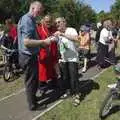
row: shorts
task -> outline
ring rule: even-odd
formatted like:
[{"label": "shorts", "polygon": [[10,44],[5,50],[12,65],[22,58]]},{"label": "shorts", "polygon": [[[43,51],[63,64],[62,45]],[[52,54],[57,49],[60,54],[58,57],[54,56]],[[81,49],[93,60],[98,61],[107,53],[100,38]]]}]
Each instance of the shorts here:
[{"label": "shorts", "polygon": [[82,49],[80,48],[78,52],[79,54],[79,58],[82,58],[80,57],[85,58],[89,59],[90,57],[90,50],[88,49]]}]

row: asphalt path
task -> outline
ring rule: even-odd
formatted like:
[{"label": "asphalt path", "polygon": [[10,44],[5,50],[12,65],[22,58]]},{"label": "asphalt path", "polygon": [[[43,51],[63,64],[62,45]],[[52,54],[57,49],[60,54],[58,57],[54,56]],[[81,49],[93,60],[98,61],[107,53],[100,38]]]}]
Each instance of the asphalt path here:
[{"label": "asphalt path", "polygon": [[[10,97],[7,98],[0,101],[0,120],[34,120],[38,117],[37,116],[41,115],[50,108],[52,108],[52,106],[55,106],[60,100],[58,93],[58,91],[54,90],[49,90],[44,97],[40,97],[38,93],[38,102],[40,105],[40,107],[35,111],[29,111],[28,108],[26,100],[25,91],[23,90],[20,92],[16,93]],[[92,81],[92,78],[94,78],[94,76],[100,75],[98,74],[102,71],[98,71],[95,65],[95,63],[96,62],[92,61],[91,67],[88,69],[86,73],[81,73],[81,69],[79,69],[79,81],[82,82],[88,81]]]}]

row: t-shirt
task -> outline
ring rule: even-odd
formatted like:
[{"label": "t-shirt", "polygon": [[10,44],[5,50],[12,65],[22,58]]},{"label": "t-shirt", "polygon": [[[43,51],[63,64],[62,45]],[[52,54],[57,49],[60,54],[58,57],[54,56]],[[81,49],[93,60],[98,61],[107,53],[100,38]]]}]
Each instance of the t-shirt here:
[{"label": "t-shirt", "polygon": [[[75,41],[70,40],[65,37],[61,36],[59,36],[59,43],[58,41],[61,58],[60,61],[65,62],[78,62],[78,54],[75,43],[73,42]],[[73,28],[70,28],[68,27],[65,32],[66,35],[71,35],[78,36],[78,35],[77,31]]]},{"label": "t-shirt", "polygon": [[99,42],[105,45],[108,45],[110,41],[111,38],[112,40],[112,32],[108,30],[105,28],[103,28],[100,34],[100,37]]},{"label": "t-shirt", "polygon": [[[82,36],[81,33],[78,40],[80,41],[80,48],[87,49],[89,50],[90,48],[90,34],[88,33],[84,33],[86,34]],[[88,38],[89,36],[89,40]]]}]

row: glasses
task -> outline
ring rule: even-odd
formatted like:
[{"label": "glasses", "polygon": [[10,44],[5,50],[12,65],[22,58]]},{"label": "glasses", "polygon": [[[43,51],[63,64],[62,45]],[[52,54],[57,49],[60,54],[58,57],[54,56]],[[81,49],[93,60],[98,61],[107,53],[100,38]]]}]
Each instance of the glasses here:
[{"label": "glasses", "polygon": [[55,24],[58,24],[62,21],[56,21]]}]

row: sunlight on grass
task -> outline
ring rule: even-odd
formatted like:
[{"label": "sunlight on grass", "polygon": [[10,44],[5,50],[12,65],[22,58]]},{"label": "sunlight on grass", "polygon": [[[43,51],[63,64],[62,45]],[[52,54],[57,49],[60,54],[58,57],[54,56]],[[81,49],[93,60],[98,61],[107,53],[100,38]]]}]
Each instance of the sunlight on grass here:
[{"label": "sunlight on grass", "polygon": [[[112,70],[112,68],[110,68],[100,76],[94,81],[99,85],[99,89],[95,89],[91,91],[88,95],[86,95],[84,99],[78,107],[74,107],[71,102],[71,98],[70,98],[66,100],[56,107],[47,113],[38,120],[100,120],[99,117],[99,110],[102,102],[104,98],[107,93],[108,90],[107,85],[115,82],[115,76]],[[117,112],[117,113],[111,115],[105,120],[118,120],[120,112]]]}]

